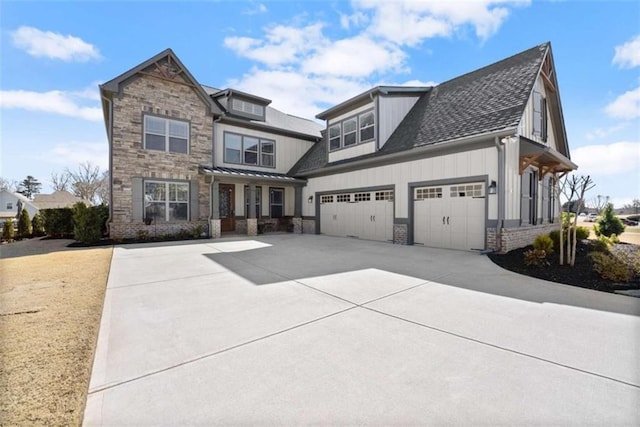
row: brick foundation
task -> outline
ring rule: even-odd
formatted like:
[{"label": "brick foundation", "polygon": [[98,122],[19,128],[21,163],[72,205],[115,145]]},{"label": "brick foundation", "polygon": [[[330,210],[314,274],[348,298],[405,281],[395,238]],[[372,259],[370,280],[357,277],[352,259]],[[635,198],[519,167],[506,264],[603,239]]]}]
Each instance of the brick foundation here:
[{"label": "brick foundation", "polygon": [[303,222],[302,218],[296,217],[298,218],[292,218],[293,229],[293,233],[298,234],[302,233],[303,231]]},{"label": "brick foundation", "polygon": [[250,218],[246,220],[247,234],[249,236],[256,236],[258,233],[258,220],[255,218]]},{"label": "brick foundation", "polygon": [[221,236],[221,220],[219,219],[214,219],[210,220],[210,237],[213,238],[220,238]]},{"label": "brick foundation", "polygon": [[193,233],[195,227],[202,226],[205,233],[209,236],[209,225],[207,221],[192,221],[188,222],[175,222],[177,223],[165,222],[147,225],[143,222],[113,222],[109,223],[109,236],[113,239],[138,238],[160,238],[164,236],[174,236],[182,232]]},{"label": "brick foundation", "polygon": [[393,243],[395,244],[408,245],[408,224],[393,224]]}]

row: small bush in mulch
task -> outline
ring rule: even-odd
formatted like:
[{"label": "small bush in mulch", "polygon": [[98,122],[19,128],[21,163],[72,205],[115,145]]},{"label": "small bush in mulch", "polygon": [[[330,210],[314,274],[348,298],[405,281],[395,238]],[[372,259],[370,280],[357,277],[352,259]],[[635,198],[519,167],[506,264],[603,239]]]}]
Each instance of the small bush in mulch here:
[{"label": "small bush in mulch", "polygon": [[594,258],[588,253],[601,251],[598,241],[584,240],[577,244],[575,266],[559,265],[559,254],[557,249],[546,257],[549,264],[539,267],[525,265],[525,252],[533,250],[533,246],[517,249],[505,254],[489,254],[489,258],[498,265],[511,271],[545,280],[586,288],[609,292],[620,290],[640,289],[640,269],[636,266],[640,265],[640,246],[622,243],[614,244],[608,251],[634,271],[629,281],[625,283],[603,278],[594,265]]}]

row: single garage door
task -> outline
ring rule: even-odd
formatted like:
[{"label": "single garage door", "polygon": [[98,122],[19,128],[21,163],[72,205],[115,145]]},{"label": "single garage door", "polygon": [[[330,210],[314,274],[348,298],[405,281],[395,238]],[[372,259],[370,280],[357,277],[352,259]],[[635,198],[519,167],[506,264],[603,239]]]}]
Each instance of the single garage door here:
[{"label": "single garage door", "polygon": [[393,216],[394,212],[393,193],[391,189],[381,191],[373,191],[320,195],[320,225],[321,233],[326,235],[355,237],[369,240],[388,241],[393,241]]},{"label": "single garage door", "polygon": [[482,250],[485,246],[485,202],[484,183],[467,183],[462,184],[420,187],[414,189],[414,243],[434,247],[467,250]]}]

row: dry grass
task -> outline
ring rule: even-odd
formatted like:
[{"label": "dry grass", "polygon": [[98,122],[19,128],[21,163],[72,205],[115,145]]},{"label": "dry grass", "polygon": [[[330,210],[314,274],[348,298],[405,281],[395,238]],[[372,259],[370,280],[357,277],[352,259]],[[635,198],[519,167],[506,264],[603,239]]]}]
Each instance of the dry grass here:
[{"label": "dry grass", "polygon": [[[2,343],[0,356],[0,425],[81,425],[84,408],[112,252],[111,248],[64,250],[41,254],[39,250],[33,250],[37,254],[0,259],[0,331]],[[28,253],[26,243],[20,250]]]}]

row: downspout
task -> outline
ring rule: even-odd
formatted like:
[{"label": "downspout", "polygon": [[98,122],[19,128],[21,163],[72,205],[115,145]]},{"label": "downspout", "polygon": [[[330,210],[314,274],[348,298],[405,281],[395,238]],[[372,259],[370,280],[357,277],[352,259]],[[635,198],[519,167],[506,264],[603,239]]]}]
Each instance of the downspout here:
[{"label": "downspout", "polygon": [[113,143],[112,145],[113,125],[113,110],[112,101],[108,98],[101,94],[102,100],[107,102],[108,106],[108,124],[106,130],[108,138],[109,152],[109,214],[107,220],[107,234],[110,234],[110,224],[113,218],[113,179],[112,156],[112,151]]},{"label": "downspout", "polygon": [[[212,172],[209,191],[210,195],[209,200],[210,204],[209,227],[209,237],[212,238],[212,221],[214,218],[214,210],[213,206],[214,196],[214,184],[215,178]],[[216,139],[216,123],[222,119],[222,116],[217,117],[219,118],[213,120],[212,125],[212,143],[211,145],[212,149],[211,164],[212,170],[215,166],[215,151],[216,147],[215,143]]]},{"label": "downspout", "polygon": [[505,142],[503,138],[496,136],[495,139],[495,144],[497,149],[498,161],[498,167],[497,186],[496,190],[498,197],[496,233],[496,252],[502,252],[502,232],[504,220],[505,194],[505,153],[504,146]]},{"label": "downspout", "polygon": [[374,96],[372,91],[369,95],[369,96],[371,100],[374,104],[374,114],[375,132],[376,148],[376,152],[379,151],[380,147],[379,128],[379,96],[377,96],[374,100]]}]

